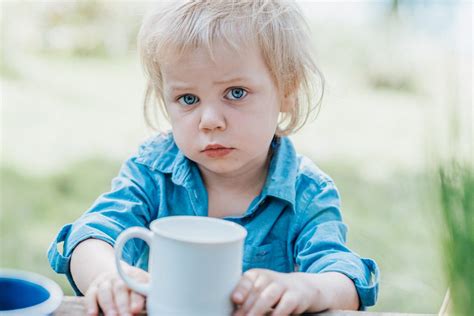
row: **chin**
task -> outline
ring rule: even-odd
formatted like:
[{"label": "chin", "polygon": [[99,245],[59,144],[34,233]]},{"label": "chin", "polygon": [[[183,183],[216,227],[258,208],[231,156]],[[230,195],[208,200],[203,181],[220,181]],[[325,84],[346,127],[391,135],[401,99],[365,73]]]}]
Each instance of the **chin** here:
[{"label": "chin", "polygon": [[235,163],[232,163],[228,161],[214,161],[216,162],[212,162],[200,163],[201,166],[210,171],[214,173],[223,174],[232,172],[237,170],[238,168]]}]

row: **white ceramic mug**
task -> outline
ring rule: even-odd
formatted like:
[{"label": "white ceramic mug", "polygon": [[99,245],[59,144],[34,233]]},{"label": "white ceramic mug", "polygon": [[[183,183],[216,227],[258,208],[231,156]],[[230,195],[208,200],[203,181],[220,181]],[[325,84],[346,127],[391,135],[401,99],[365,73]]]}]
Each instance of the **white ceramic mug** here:
[{"label": "white ceramic mug", "polygon": [[[247,233],[246,229],[235,223],[221,219],[195,216],[171,216],[154,220],[150,225],[150,230],[143,228],[135,227],[127,229],[119,236],[115,245],[115,256],[117,268],[120,275],[130,288],[141,294],[147,296],[147,312],[152,315],[230,315],[233,311],[233,305],[231,299],[231,293],[241,277],[242,270],[243,243]],[[149,284],[140,283],[125,274],[120,263],[123,248],[126,242],[133,238],[139,238],[145,241],[150,247],[149,265],[150,280]]]}]

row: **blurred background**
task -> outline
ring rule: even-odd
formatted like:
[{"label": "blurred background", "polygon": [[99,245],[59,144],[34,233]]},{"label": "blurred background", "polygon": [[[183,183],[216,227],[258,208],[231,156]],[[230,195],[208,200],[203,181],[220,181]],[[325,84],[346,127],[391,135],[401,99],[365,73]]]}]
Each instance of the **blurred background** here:
[{"label": "blurred background", "polygon": [[[439,239],[440,223],[438,216],[439,201],[433,186],[433,171],[438,161],[448,153],[472,158],[472,1],[373,0],[365,1],[301,1],[313,32],[318,64],[325,76],[327,85],[321,110],[317,118],[292,137],[299,152],[309,156],[334,179],[341,192],[344,216],[349,228],[349,245],[362,256],[374,258],[382,270],[379,303],[370,310],[422,313],[436,313],[440,307],[447,288]],[[69,296],[72,292],[64,277],[51,271],[46,256],[47,248],[62,225],[75,220],[90,206],[98,195],[108,189],[122,162],[135,152],[140,142],[153,133],[145,127],[142,112],[144,79],[136,51],[136,35],[143,16],[152,5],[149,1],[1,1],[1,51],[0,68],[1,90],[1,143],[0,266],[38,272],[56,280]]]}]

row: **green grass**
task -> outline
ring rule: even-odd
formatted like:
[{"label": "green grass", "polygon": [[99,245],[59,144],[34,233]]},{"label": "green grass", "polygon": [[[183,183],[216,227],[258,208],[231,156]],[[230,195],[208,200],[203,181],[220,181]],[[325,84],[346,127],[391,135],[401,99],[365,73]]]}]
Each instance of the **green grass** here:
[{"label": "green grass", "polygon": [[373,310],[380,311],[420,313],[436,313],[440,307],[446,288],[441,262],[441,255],[437,240],[438,228],[434,222],[433,206],[437,199],[427,189],[430,185],[430,178],[424,173],[399,172],[389,177],[376,180],[361,174],[356,166],[351,167],[340,164],[321,165],[334,179],[341,193],[343,214],[349,229],[349,246],[362,256],[371,257],[377,261],[381,271],[380,294],[378,304]]},{"label": "green grass", "polygon": [[443,237],[445,258],[444,262],[449,279],[450,287],[455,315],[470,315],[474,309],[474,222],[474,169],[468,165],[453,164],[440,169],[440,181],[441,213],[443,222],[445,229]]},{"label": "green grass", "polygon": [[[439,256],[439,249],[428,212],[432,203],[423,192],[427,181],[426,176],[400,173],[395,177],[377,181],[368,179],[353,166],[334,163],[322,163],[321,167],[333,177],[341,192],[343,205],[343,213],[349,228],[349,246],[362,256],[374,258],[379,264],[382,272],[379,302],[373,310],[380,311],[415,312],[432,313],[437,311],[446,289]],[[51,241],[62,225],[75,219],[87,209],[98,195],[109,188],[111,179],[115,176],[119,168],[119,163],[98,159],[91,159],[72,165],[60,173],[42,176],[28,176],[11,167],[1,168],[2,187],[0,240],[2,249],[0,266],[30,270],[43,274],[57,281],[62,287],[65,293],[71,295],[72,291],[63,276],[57,275],[50,268],[46,258],[46,251]]]},{"label": "green grass", "polygon": [[110,185],[110,181],[119,168],[119,164],[98,159],[93,159],[78,163],[57,174],[46,176],[32,176],[24,174],[14,168],[3,166],[0,172],[1,181],[0,244],[1,251],[0,262],[1,267],[30,270],[48,276],[59,283],[66,294],[73,294],[64,277],[55,274],[49,266],[46,255],[47,248],[62,225],[72,221],[88,208],[100,192],[107,190]]}]

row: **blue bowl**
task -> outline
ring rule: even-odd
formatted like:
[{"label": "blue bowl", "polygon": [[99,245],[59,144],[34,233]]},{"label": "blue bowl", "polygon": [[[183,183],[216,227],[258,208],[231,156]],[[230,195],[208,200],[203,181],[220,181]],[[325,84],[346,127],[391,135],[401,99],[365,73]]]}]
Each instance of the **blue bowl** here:
[{"label": "blue bowl", "polygon": [[62,300],[63,294],[59,286],[51,280],[38,274],[23,271],[6,269],[0,269],[0,315],[50,315],[58,308]]}]

